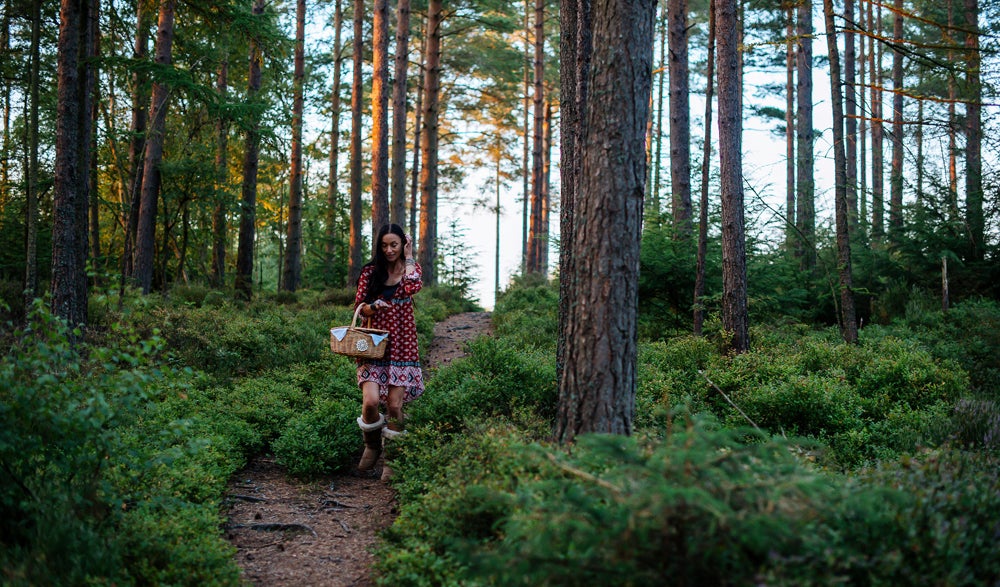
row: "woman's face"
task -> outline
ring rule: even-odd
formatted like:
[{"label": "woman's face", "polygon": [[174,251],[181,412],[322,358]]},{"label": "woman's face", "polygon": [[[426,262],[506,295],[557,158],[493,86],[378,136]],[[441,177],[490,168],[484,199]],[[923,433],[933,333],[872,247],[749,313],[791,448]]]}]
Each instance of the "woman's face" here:
[{"label": "woman's face", "polygon": [[396,262],[402,254],[403,248],[403,243],[401,237],[392,233],[386,233],[381,240],[381,250],[386,259],[390,264]]}]

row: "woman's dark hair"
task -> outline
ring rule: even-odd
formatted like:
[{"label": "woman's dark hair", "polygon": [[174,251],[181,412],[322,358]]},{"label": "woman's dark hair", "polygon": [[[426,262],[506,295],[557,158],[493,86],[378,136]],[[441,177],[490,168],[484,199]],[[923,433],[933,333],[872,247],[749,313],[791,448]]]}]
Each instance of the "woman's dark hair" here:
[{"label": "woman's dark hair", "polygon": [[373,244],[373,257],[364,267],[373,266],[374,270],[370,279],[367,294],[365,299],[365,303],[370,303],[376,299],[382,292],[388,279],[388,262],[382,249],[381,244],[384,236],[391,233],[399,236],[404,247],[406,242],[406,237],[402,227],[394,223],[390,223],[382,226],[378,232],[375,240]]}]

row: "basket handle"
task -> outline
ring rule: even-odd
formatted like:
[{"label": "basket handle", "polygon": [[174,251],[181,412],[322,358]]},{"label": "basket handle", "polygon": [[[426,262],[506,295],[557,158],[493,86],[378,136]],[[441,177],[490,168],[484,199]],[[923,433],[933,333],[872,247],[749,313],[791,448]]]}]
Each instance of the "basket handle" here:
[{"label": "basket handle", "polygon": [[[358,305],[354,313],[351,325],[352,328],[358,326],[358,321],[362,306],[365,304],[363,303]],[[371,317],[365,317],[362,321],[361,327],[370,327],[371,323]],[[369,326],[364,326],[367,324]]]}]

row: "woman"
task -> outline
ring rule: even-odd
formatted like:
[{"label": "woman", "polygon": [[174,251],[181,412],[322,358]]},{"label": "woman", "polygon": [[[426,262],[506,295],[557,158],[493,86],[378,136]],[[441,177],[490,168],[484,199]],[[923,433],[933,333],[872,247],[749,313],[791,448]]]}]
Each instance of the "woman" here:
[{"label": "woman", "polygon": [[[412,243],[398,224],[387,224],[380,229],[375,242],[373,260],[363,267],[358,280],[355,308],[360,307],[361,316],[372,318],[370,327],[389,331],[387,352],[382,359],[358,359],[357,378],[363,397],[362,415],[356,420],[363,431],[365,450],[357,467],[364,472],[373,468],[382,452],[382,437],[390,438],[402,432],[402,406],[422,394],[424,388],[420,365],[412,298],[422,287],[421,269],[412,257]],[[379,408],[382,403],[386,406],[387,417],[381,414]],[[389,473],[387,468],[382,477],[387,478]]]}]

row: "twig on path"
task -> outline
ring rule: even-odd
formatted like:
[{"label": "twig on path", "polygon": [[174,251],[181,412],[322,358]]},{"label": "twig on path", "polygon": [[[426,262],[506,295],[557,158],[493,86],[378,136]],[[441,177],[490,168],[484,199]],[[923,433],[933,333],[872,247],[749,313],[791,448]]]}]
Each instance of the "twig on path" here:
[{"label": "twig on path", "polygon": [[239,494],[230,494],[225,497],[230,499],[246,501],[251,502],[266,502],[266,499],[247,495]]},{"label": "twig on path", "polygon": [[289,531],[308,532],[317,537],[316,532],[310,527],[306,525],[297,523],[260,523],[258,524],[236,524],[229,527],[234,529],[245,528],[257,531]]},{"label": "twig on path", "polygon": [[764,433],[753,420],[748,417],[739,406],[732,401],[728,395],[724,392],[713,382],[705,374],[703,370],[698,370],[699,374],[717,391],[724,397],[726,401],[740,413],[757,431],[763,435]]},{"label": "twig on path", "polygon": [[353,531],[350,528],[346,523],[339,519],[335,519],[341,526],[345,532],[350,533]]}]

